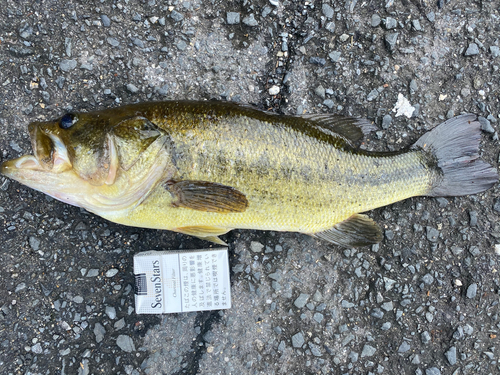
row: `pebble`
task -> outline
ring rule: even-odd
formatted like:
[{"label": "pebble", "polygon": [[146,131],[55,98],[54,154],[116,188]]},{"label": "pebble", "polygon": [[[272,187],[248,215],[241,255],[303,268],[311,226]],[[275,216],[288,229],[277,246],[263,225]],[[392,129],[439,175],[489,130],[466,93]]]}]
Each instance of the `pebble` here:
[{"label": "pebble", "polygon": [[331,51],[328,56],[332,61],[333,62],[338,62],[341,56],[341,52],[339,51]]},{"label": "pebble", "polygon": [[124,351],[129,353],[135,351],[135,347],[132,338],[126,335],[119,335],[116,341],[118,347]]},{"label": "pebble", "polygon": [[121,319],[116,322],[115,321],[114,328],[117,330],[119,330],[126,326],[125,320],[126,319],[122,318]]},{"label": "pebble", "polygon": [[491,122],[487,119],[479,115],[478,120],[481,125],[481,130],[491,134],[495,133],[495,129],[492,127]]},{"label": "pebble", "polygon": [[379,15],[377,14],[373,14],[371,18],[371,26],[374,27],[378,27],[380,25],[381,21],[381,19]]},{"label": "pebble", "polygon": [[477,44],[475,43],[470,43],[465,53],[465,56],[473,56],[479,54],[479,48]]},{"label": "pebble", "polygon": [[388,33],[385,35],[385,39],[386,45],[389,51],[392,52],[394,51],[396,46],[397,40],[399,33]]},{"label": "pebble", "polygon": [[228,24],[230,25],[239,24],[240,22],[240,13],[234,12],[227,12],[226,19]]},{"label": "pebble", "polygon": [[61,61],[59,65],[60,69],[66,72],[70,71],[76,68],[77,64],[77,61],[75,60],[69,60],[65,59]]},{"label": "pebble", "polygon": [[478,287],[477,283],[472,283],[467,289],[467,294],[466,292],[467,298],[471,299],[476,297],[477,291],[477,287]]},{"label": "pebble", "polygon": [[251,27],[259,25],[257,24],[259,23],[255,20],[254,15],[255,14],[250,14],[250,15],[244,18],[242,22],[248,26],[252,26]]},{"label": "pebble", "polygon": [[384,116],[382,120],[382,128],[384,129],[388,129],[392,122],[392,118],[389,114],[384,115]]},{"label": "pebble", "polygon": [[184,15],[183,14],[178,12],[174,10],[173,10],[170,15],[170,16],[175,22],[179,22],[183,20],[184,19]]},{"label": "pebble", "polygon": [[292,336],[292,346],[296,348],[301,348],[304,343],[305,342],[303,334],[300,332]]},{"label": "pebble", "polygon": [[313,318],[316,322],[321,323],[323,321],[324,317],[324,315],[320,313],[315,313],[313,316]]},{"label": "pebble", "polygon": [[427,228],[426,226],[426,233],[427,239],[431,242],[437,242],[439,235],[439,231],[434,228],[428,226]]},{"label": "pebble", "polygon": [[420,22],[418,19],[414,19],[412,22],[412,24],[413,28],[417,31],[421,31],[422,29]]},{"label": "pebble", "polygon": [[323,105],[324,105],[331,109],[334,107],[334,103],[331,99],[327,99],[323,101]]},{"label": "pebble", "polygon": [[316,95],[323,99],[327,98],[326,97],[326,92],[323,86],[321,85],[319,85],[314,91]]},{"label": "pebble", "polygon": [[110,306],[106,306],[105,311],[106,315],[111,319],[114,320],[116,317],[116,311],[115,307]]},{"label": "pebble", "polygon": [[315,65],[321,66],[322,67],[326,65],[326,59],[314,56],[311,56],[309,62]]},{"label": "pebble", "polygon": [[428,375],[441,375],[441,371],[437,368],[436,367],[432,367],[427,369],[426,370],[425,374]]},{"label": "pebble", "polygon": [[404,353],[410,350],[411,348],[410,344],[408,342],[404,341],[403,341],[401,345],[400,345],[398,349],[398,353]]},{"label": "pebble", "polygon": [[445,354],[446,357],[450,365],[455,365],[457,361],[457,351],[455,346],[453,346],[449,348],[449,349]]},{"label": "pebble", "polygon": [[90,269],[87,274],[87,277],[95,277],[99,275],[99,270],[97,269]]},{"label": "pebble", "polygon": [[490,52],[494,58],[499,57],[500,55],[500,48],[497,46],[490,46]]},{"label": "pebble", "polygon": [[41,354],[43,351],[40,343],[37,343],[31,347],[31,351],[36,354]]},{"label": "pebble", "polygon": [[362,350],[361,354],[361,358],[368,357],[370,357],[374,355],[376,351],[376,348],[372,347],[371,345],[365,344]]},{"label": "pebble", "polygon": [[119,46],[120,43],[119,42],[117,39],[110,37],[108,37],[107,40],[108,44],[112,45],[111,46],[115,47]]},{"label": "pebble", "polygon": [[39,239],[33,236],[30,236],[29,241],[30,246],[34,251],[38,251],[41,243]]},{"label": "pebble", "polygon": [[423,333],[422,331],[421,338],[422,342],[425,344],[429,343],[431,341],[431,337],[429,333],[430,332],[425,331]]},{"label": "pebble", "polygon": [[26,288],[26,284],[23,282],[24,283],[20,283],[16,286],[15,291],[15,293],[17,293],[25,289]]},{"label": "pebble", "polygon": [[109,27],[111,23],[111,22],[108,16],[106,15],[102,15],[100,16],[101,20],[101,21],[104,27]]},{"label": "pebble", "polygon": [[252,241],[250,245],[250,248],[252,252],[254,252],[259,253],[263,251],[264,245],[259,242],[255,241]]},{"label": "pebble", "polygon": [[273,95],[273,96],[278,94],[280,91],[280,87],[276,85],[272,85],[274,86],[270,87],[268,91],[269,95]]},{"label": "pebble", "polygon": [[384,23],[386,29],[392,29],[397,27],[397,22],[394,18],[390,17],[387,17]]},{"label": "pebble", "polygon": [[305,306],[310,296],[309,294],[301,293],[298,298],[294,301],[294,305],[298,308],[301,308]]},{"label": "pebble", "polygon": [[429,285],[433,283],[434,279],[434,277],[429,273],[428,273],[422,277],[422,281],[426,284]]},{"label": "pebble", "polygon": [[115,276],[118,272],[118,270],[114,268],[109,269],[106,273],[105,276],[109,278]]},{"label": "pebble", "polygon": [[105,329],[100,323],[96,323],[93,331],[96,338],[96,342],[99,343],[103,340],[105,333],[106,335],[106,331]]},{"label": "pebble", "polygon": [[334,10],[333,9],[330,5],[323,3],[322,6],[322,12],[326,18],[330,19],[333,18],[334,14]]},{"label": "pebble", "polygon": [[426,14],[427,19],[431,22],[434,22],[435,20],[435,14],[434,12],[430,12]]},{"label": "pebble", "polygon": [[390,329],[392,325],[390,322],[386,322],[382,324],[381,329],[385,331]]}]

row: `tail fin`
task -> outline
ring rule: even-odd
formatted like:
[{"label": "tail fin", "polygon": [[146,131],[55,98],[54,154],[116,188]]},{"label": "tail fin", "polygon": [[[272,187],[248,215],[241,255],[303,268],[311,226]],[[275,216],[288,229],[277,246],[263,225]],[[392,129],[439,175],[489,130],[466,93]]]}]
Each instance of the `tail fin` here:
[{"label": "tail fin", "polygon": [[413,147],[423,150],[432,154],[441,172],[441,177],[437,181],[435,185],[427,195],[432,196],[456,196],[474,194],[487,190],[498,181],[497,169],[479,159],[478,149],[481,136],[480,125],[475,114],[465,114],[448,120],[422,136]]}]

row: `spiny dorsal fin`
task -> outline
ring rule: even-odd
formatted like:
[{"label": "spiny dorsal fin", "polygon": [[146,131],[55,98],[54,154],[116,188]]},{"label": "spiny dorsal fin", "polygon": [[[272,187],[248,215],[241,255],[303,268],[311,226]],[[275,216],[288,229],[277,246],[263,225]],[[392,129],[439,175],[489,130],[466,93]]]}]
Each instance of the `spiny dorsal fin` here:
[{"label": "spiny dorsal fin", "polygon": [[333,114],[312,114],[310,115],[303,115],[300,117],[312,122],[323,131],[328,134],[334,133],[341,136],[354,145],[361,141],[363,137],[372,131],[377,130],[376,126],[366,119],[349,117]]},{"label": "spiny dorsal fin", "polygon": [[175,199],[173,203],[174,207],[180,207],[209,212],[226,213],[231,213],[244,212],[248,206],[248,201],[243,193],[232,187],[217,183],[201,181],[184,180],[186,181],[169,181],[165,184],[165,188],[170,192]]},{"label": "spiny dorsal fin", "polygon": [[382,240],[382,233],[380,228],[377,223],[367,216],[359,214],[355,214],[347,219],[335,225],[330,229],[324,231],[311,234],[311,236],[339,245],[350,248],[351,247],[356,247],[370,245],[378,243]]}]

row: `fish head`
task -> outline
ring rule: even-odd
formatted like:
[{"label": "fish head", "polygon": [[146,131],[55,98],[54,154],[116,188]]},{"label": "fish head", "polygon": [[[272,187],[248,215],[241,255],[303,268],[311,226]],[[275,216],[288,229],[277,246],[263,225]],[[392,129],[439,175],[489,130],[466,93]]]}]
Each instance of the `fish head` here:
[{"label": "fish head", "polygon": [[166,159],[158,156],[163,148],[166,136],[161,130],[141,116],[114,116],[102,111],[91,113],[68,113],[54,121],[32,123],[28,126],[33,151],[33,155],[25,155],[17,159],[4,162],[1,167],[1,173],[21,183],[64,202],[99,213],[128,207],[138,201],[159,178]]}]

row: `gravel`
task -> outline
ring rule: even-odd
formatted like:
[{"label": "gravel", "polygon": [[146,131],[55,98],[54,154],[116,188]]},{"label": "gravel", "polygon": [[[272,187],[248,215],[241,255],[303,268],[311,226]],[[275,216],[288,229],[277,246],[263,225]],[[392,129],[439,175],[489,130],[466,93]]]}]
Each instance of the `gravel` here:
[{"label": "gravel", "polygon": [[[0,176],[1,263],[0,314],[0,367],[4,373],[129,374],[293,373],[310,374],[458,373],[497,374],[498,279],[500,235],[498,186],[478,195],[443,198],[416,197],[365,213],[382,227],[386,238],[376,246],[345,250],[302,234],[266,231],[235,230],[222,237],[229,245],[232,303],[230,310],[162,315],[137,315],[134,308],[133,254],[146,250],[205,248],[211,244],[176,233],[121,226],[55,200]],[[498,166],[498,83],[500,78],[497,10],[494,2],[473,3],[462,1],[420,4],[389,1],[371,4],[353,1],[341,4],[291,1],[189,2],[52,2],[50,8],[25,0],[4,0],[0,22],[0,83],[3,87],[0,147],[2,161],[24,154],[31,148],[27,130],[28,122],[58,118],[67,111],[84,112],[142,101],[176,99],[233,101],[288,115],[334,113],[368,118],[377,128],[360,145],[364,150],[397,152],[409,148],[421,135],[444,120],[463,113],[477,113],[482,128],[480,158]],[[401,93],[415,109],[409,118],[391,112]]]}]

